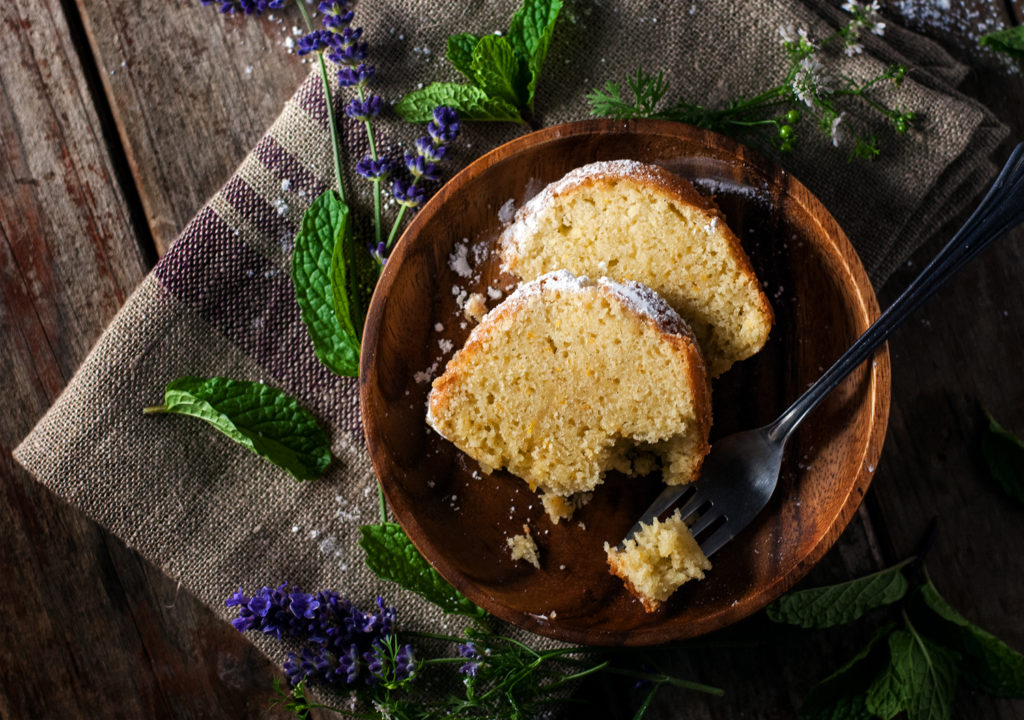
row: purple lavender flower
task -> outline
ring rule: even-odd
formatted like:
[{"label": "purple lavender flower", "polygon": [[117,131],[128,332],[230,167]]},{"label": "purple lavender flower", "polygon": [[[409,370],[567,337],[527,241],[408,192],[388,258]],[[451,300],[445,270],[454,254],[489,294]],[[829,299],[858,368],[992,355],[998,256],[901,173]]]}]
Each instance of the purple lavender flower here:
[{"label": "purple lavender flower", "polygon": [[434,108],[433,113],[433,119],[428,125],[428,132],[436,145],[441,145],[451,143],[457,137],[459,130],[459,118],[457,113],[454,109],[444,106],[439,106]]},{"label": "purple lavender flower", "polygon": [[365,86],[372,78],[375,72],[375,68],[364,63],[355,68],[351,67],[344,67],[338,71],[338,77],[339,85],[343,87],[360,86]]},{"label": "purple lavender flower", "polygon": [[273,589],[264,587],[251,598],[240,588],[226,599],[225,605],[236,608],[238,615],[231,623],[240,631],[255,630],[281,638],[286,635],[308,642],[298,653],[290,653],[284,665],[285,672],[292,685],[305,680],[339,688],[370,684],[378,681],[370,671],[371,662],[375,656],[381,672],[388,673],[392,663],[397,668],[395,672],[411,672],[415,665],[411,648],[402,648],[393,659],[379,652],[397,647],[394,629],[396,618],[396,608],[386,606],[382,598],[376,598],[376,612],[363,612],[336,592],[323,590],[311,595],[285,583]]},{"label": "purple lavender flower", "polygon": [[249,600],[248,596],[245,595],[241,587],[224,601],[227,607],[231,607],[248,604]]},{"label": "purple lavender flower", "polygon": [[427,161],[427,159],[421,155],[413,155],[407,152],[404,157],[406,167],[413,178],[418,178],[422,177],[427,180],[436,181],[440,179],[440,170],[435,163]]},{"label": "purple lavender flower", "polygon": [[387,248],[386,243],[381,242],[376,245],[376,247],[371,249],[371,254],[382,268],[386,263],[387,257]]},{"label": "purple lavender flower", "polygon": [[395,179],[393,183],[392,190],[393,196],[399,204],[412,209],[418,208],[426,200],[426,193],[425,189],[401,179]]},{"label": "purple lavender flower", "polygon": [[[340,41],[335,41],[333,48],[328,55],[329,59],[338,64],[351,67],[358,65],[368,57],[368,43],[363,43],[353,42],[346,44]],[[344,36],[334,35],[336,39]]]},{"label": "purple lavender flower", "polygon": [[357,163],[356,168],[358,174],[368,179],[375,181],[379,181],[386,180],[394,170],[394,163],[390,158],[383,157],[375,161],[371,157],[367,156]]},{"label": "purple lavender flower", "polygon": [[330,29],[345,27],[352,19],[354,15],[352,11],[347,9],[347,0],[325,0],[319,3],[318,10],[323,16],[323,24]]},{"label": "purple lavender flower", "polygon": [[315,617],[314,613],[319,608],[320,604],[313,595],[300,592],[294,592],[289,595],[290,602],[289,607],[290,612],[297,618],[314,619]]},{"label": "purple lavender flower", "polygon": [[405,644],[395,656],[395,679],[399,681],[407,679],[412,677],[416,668],[415,656],[411,644]]},{"label": "purple lavender flower", "polygon": [[343,676],[346,684],[353,685],[357,683],[361,666],[359,660],[358,646],[353,642],[345,652],[338,656],[338,666],[335,672],[340,676]]},{"label": "purple lavender flower", "polygon": [[201,0],[202,5],[207,6],[214,4],[218,5],[221,13],[229,14],[240,12],[246,15],[254,14],[259,15],[269,9],[280,9],[286,4],[286,0]]},{"label": "purple lavender flower", "polygon": [[383,679],[385,670],[384,655],[385,649],[379,640],[374,642],[370,649],[362,654],[365,661],[370,675],[369,684],[376,684]]},{"label": "purple lavender flower", "polygon": [[435,145],[433,139],[428,136],[422,136],[415,141],[417,153],[423,157],[429,162],[437,162],[444,158],[448,148],[444,145]]},{"label": "purple lavender flower", "polygon": [[371,118],[378,116],[382,108],[382,97],[371,94],[365,101],[361,101],[358,97],[352,99],[345,109],[346,114],[351,118],[358,121],[365,121]]},{"label": "purple lavender flower", "polygon": [[301,56],[313,52],[321,50],[335,48],[337,44],[336,36],[327,30],[315,30],[299,38],[296,45],[296,54]]},{"label": "purple lavender flower", "polygon": [[459,667],[459,673],[473,677],[477,675],[480,665],[481,657],[475,644],[471,642],[458,645],[458,651],[460,656],[471,661]]}]

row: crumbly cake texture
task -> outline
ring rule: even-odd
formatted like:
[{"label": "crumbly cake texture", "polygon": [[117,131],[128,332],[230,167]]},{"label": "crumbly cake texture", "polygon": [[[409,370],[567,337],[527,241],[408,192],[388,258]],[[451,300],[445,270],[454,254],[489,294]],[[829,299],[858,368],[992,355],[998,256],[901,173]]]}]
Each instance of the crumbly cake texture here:
[{"label": "crumbly cake texture", "polygon": [[717,377],[734,363],[756,353],[767,340],[773,321],[773,313],[746,254],[714,202],[698,193],[689,182],[659,167],[630,160],[591,163],[576,169],[544,189],[523,206],[501,236],[499,244],[503,268],[527,281],[562,267],[579,275],[602,276],[639,282],[655,290],[687,321],[701,344],[711,377]]},{"label": "crumbly cake texture", "polygon": [[604,547],[611,572],[622,579],[631,593],[639,599],[647,612],[653,612],[683,584],[691,579],[704,579],[704,572],[711,569],[711,563],[702,551],[677,509],[674,514],[662,522],[657,518],[624,544],[624,549],[620,550],[605,543]]},{"label": "crumbly cake texture", "polygon": [[700,349],[685,323],[655,292],[638,284],[580,278],[560,270],[523,285],[485,316],[433,385],[428,401],[428,424],[478,462],[485,472],[504,467],[544,494],[553,520],[571,513],[572,502],[558,503],[552,499],[592,491],[609,468],[634,473],[633,456],[653,453],[661,458],[665,483],[680,484],[694,480],[708,448],[707,438],[711,422],[710,388]]},{"label": "crumbly cake texture", "polygon": [[540,569],[540,565],[538,548],[530,532],[529,526],[525,525],[523,527],[524,533],[506,538],[506,543],[509,549],[512,560],[517,561],[521,560],[533,565],[536,569]]}]

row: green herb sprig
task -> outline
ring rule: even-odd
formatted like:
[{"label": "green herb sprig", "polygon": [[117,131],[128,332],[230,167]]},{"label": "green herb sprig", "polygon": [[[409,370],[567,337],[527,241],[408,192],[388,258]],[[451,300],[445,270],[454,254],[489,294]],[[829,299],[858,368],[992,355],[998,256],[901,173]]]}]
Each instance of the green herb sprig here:
[{"label": "green herb sprig", "polygon": [[[494,631],[496,620],[467,599],[439,575],[418,552],[398,524],[383,522],[362,527],[360,545],[365,552],[367,565],[378,577],[418,594],[446,612],[467,617],[473,622],[461,636],[431,633],[401,633],[401,639],[428,641],[456,646],[459,654],[429,658],[420,662],[420,669],[461,666],[463,693],[449,693],[440,701],[418,696],[414,703],[390,698],[393,704],[379,707],[383,716],[396,718],[477,717],[529,718],[554,704],[574,702],[562,692],[567,685],[595,673],[607,673],[650,684],[650,689],[635,717],[642,718],[658,689],[669,686],[717,695],[723,694],[721,689],[656,672],[642,672],[614,664],[599,650],[572,646],[547,650],[536,650],[517,640]],[[297,703],[299,698],[291,697],[288,702]],[[381,704],[385,699],[376,698],[374,702]]]},{"label": "green herb sprig", "polygon": [[402,98],[394,108],[402,118],[410,122],[421,122],[428,119],[431,108],[437,105],[453,107],[465,120],[515,122],[537,126],[533,116],[536,87],[554,31],[555,23],[563,5],[562,0],[523,0],[523,4],[513,16],[507,33],[477,37],[467,32],[448,37],[446,57],[455,68],[469,80],[469,84],[435,82]]},{"label": "green herb sprig", "polygon": [[909,720],[945,720],[950,717],[953,699],[961,680],[973,689],[1000,697],[1024,697],[1024,656],[991,634],[969,622],[942,598],[923,566],[924,550],[920,556],[868,576],[835,585],[790,593],[768,607],[769,619],[806,628],[827,628],[852,622],[872,610],[889,606],[895,618],[877,630],[864,649],[813,688],[800,709],[801,720],[891,718],[905,711]]},{"label": "green herb sprig", "polygon": [[788,58],[787,72],[781,82],[753,96],[736,98],[719,108],[711,108],[682,99],[666,105],[663,101],[669,89],[663,73],[652,74],[640,69],[623,84],[610,81],[587,95],[592,115],[619,119],[654,118],[686,123],[736,136],[753,135],[784,153],[792,150],[797,143],[799,126],[809,115],[837,147],[852,140],[851,158],[872,159],[880,153],[879,140],[872,134],[863,135],[852,127],[842,103],[848,100],[858,100],[887,120],[898,133],[906,133],[918,118],[916,112],[889,107],[872,97],[871,91],[881,85],[900,86],[907,72],[905,65],[893,64],[874,77],[862,81],[843,75],[832,77],[819,59],[823,46],[840,45],[849,56],[861,52],[860,35],[864,30],[881,34],[885,26],[877,18],[877,5],[848,2],[842,6],[852,14],[853,18],[819,45],[803,30],[780,28],[781,41]]},{"label": "green herb sprig", "polygon": [[330,440],[313,415],[299,405],[298,401],[279,390],[257,382],[240,381],[222,377],[204,378],[185,376],[172,381],[166,386],[163,405],[144,408],[146,414],[162,413],[188,415],[206,421],[223,434],[285,470],[298,480],[308,480],[320,476],[330,463]]},{"label": "green herb sprig", "polygon": [[1024,26],[1018,25],[984,35],[979,38],[979,45],[1016,58],[1024,58]]}]

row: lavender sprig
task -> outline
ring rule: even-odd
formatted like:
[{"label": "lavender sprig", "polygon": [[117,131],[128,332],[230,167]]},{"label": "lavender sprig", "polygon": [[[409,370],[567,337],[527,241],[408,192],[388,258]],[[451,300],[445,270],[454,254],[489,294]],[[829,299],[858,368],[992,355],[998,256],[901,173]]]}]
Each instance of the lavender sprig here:
[{"label": "lavender sprig", "polygon": [[226,14],[241,13],[247,15],[260,15],[267,10],[274,9],[280,9],[284,7],[286,0],[200,0],[202,5],[206,6],[213,5],[217,5],[221,13]]},{"label": "lavender sprig", "polygon": [[233,626],[241,632],[256,631],[281,639],[288,637],[307,643],[297,652],[289,653],[283,667],[289,682],[294,686],[300,683],[318,684],[340,690],[384,684],[390,689],[402,687],[413,678],[418,667],[412,646],[397,642],[397,614],[394,607],[387,606],[382,598],[377,598],[375,612],[364,612],[335,592],[326,589],[311,595],[285,583],[273,588],[265,587],[248,597],[241,588],[226,599],[225,606],[237,608]]}]

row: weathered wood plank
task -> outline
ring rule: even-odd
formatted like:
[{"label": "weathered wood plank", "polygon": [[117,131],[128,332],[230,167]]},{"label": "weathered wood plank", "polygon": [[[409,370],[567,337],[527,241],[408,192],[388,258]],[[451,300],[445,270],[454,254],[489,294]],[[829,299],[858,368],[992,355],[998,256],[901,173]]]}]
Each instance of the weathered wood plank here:
[{"label": "weathered wood plank", "polygon": [[118,189],[97,111],[60,3],[56,0],[17,0],[0,6],[0,343],[0,394],[5,400],[0,420],[0,569],[4,590],[0,608],[0,717],[258,717],[264,712],[270,665],[243,639],[190,596],[176,593],[176,585],[77,511],[56,498],[15,465],[9,453],[60,392],[100,332],[147,270],[126,200]]},{"label": "weathered wood plank", "polygon": [[158,253],[162,254],[197,210],[219,188],[261,136],[308,70],[296,57],[288,56],[284,43],[299,19],[294,9],[287,15],[270,13],[261,19],[224,16],[194,0],[76,0],[100,71],[101,78],[138,187]]}]

